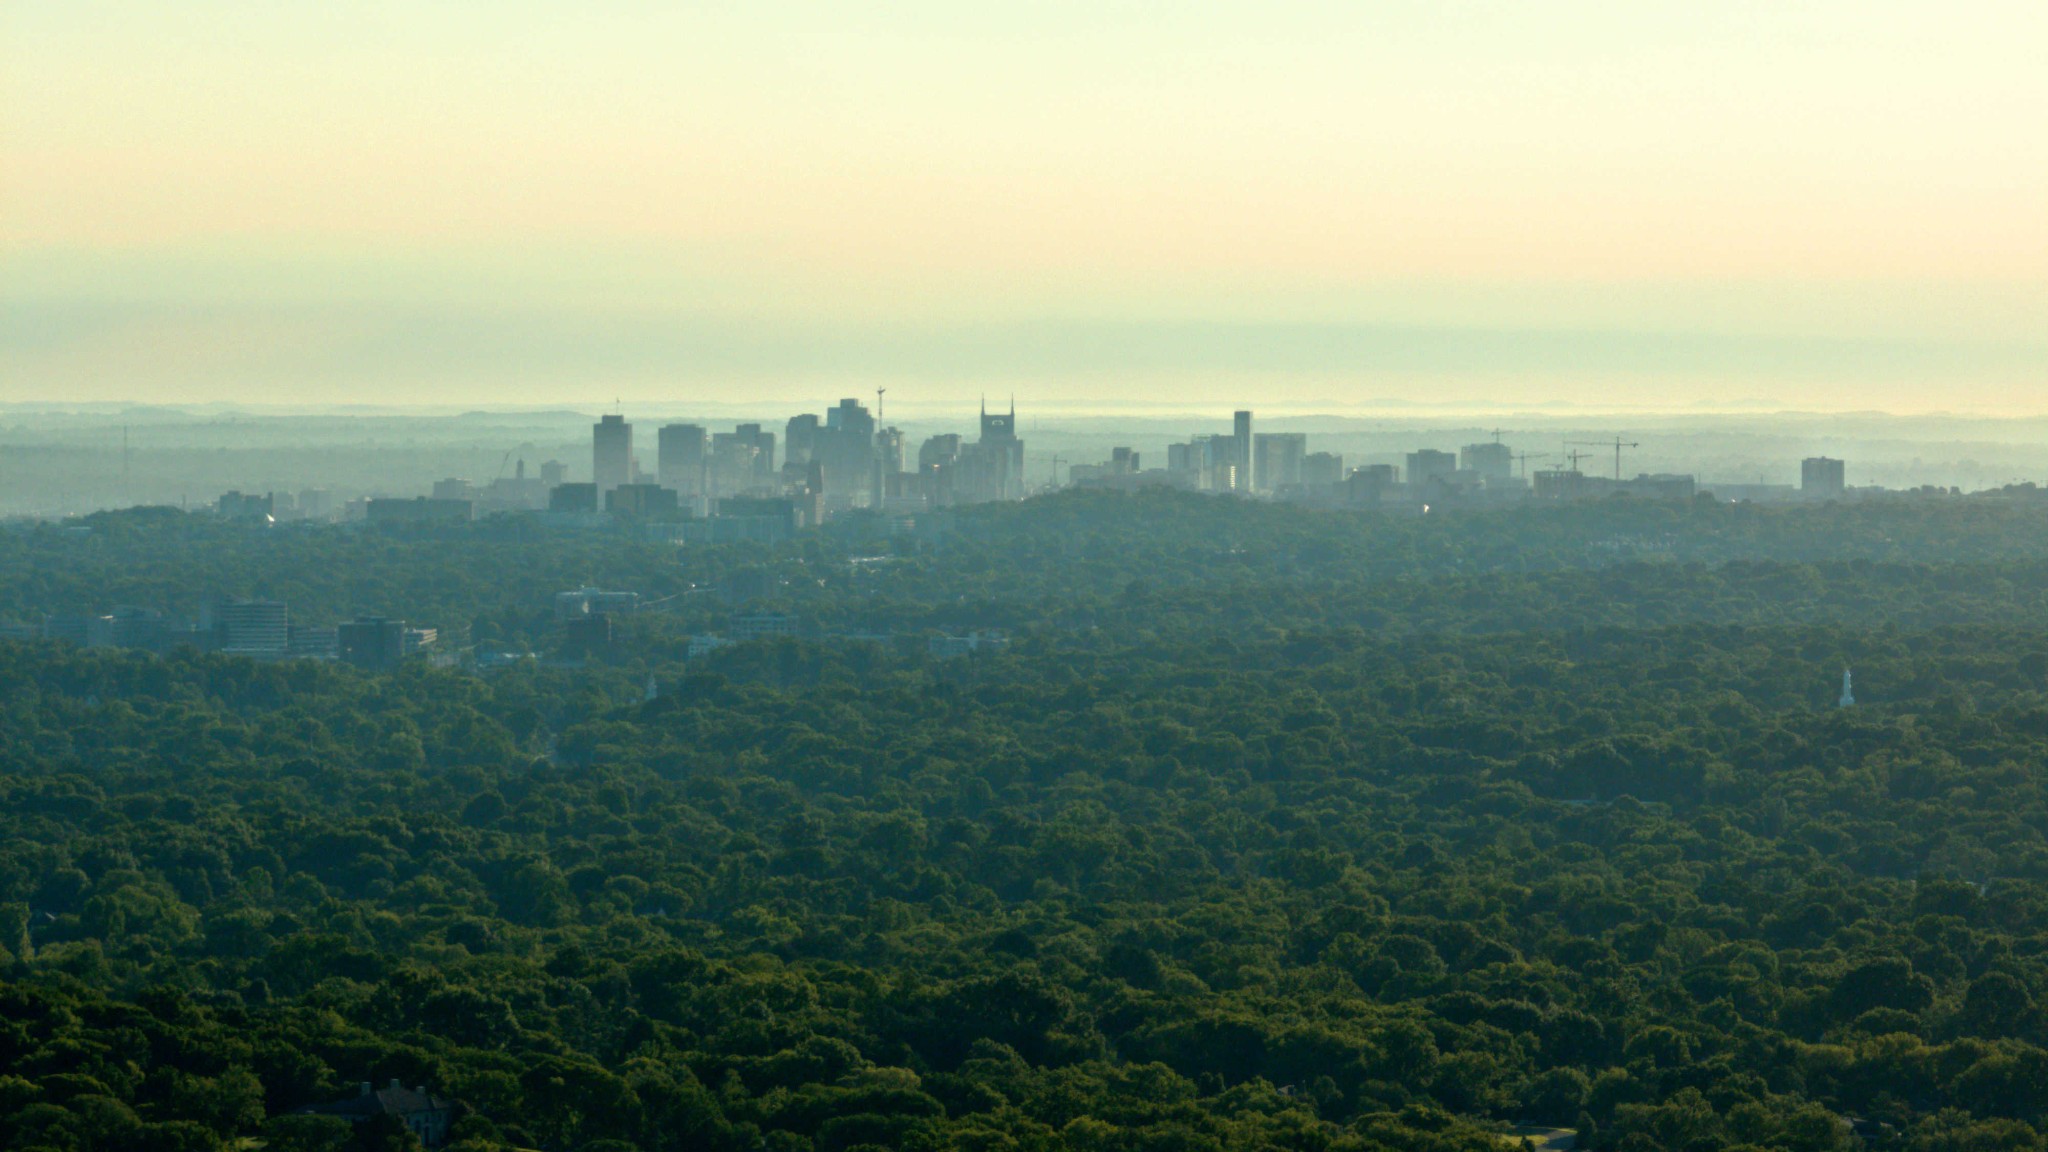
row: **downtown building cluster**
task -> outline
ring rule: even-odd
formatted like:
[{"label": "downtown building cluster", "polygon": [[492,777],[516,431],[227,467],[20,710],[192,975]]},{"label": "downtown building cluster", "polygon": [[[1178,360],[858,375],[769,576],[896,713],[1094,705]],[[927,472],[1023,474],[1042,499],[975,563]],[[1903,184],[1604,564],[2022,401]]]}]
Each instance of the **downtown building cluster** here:
[{"label": "downtown building cluster", "polygon": [[[1619,437],[1604,441],[1565,440],[1558,454],[1523,452],[1498,439],[1467,444],[1454,451],[1419,447],[1394,461],[1367,463],[1348,468],[1342,454],[1309,450],[1307,433],[1255,431],[1252,411],[1238,410],[1228,433],[1198,434],[1168,446],[1165,468],[1143,468],[1137,450],[1118,446],[1102,464],[1072,466],[1067,482],[1076,487],[1163,487],[1321,505],[1366,505],[1427,507],[1524,501],[1575,501],[1621,495],[1649,499],[1691,499],[1704,490],[1694,475],[1675,473],[1622,474],[1622,451],[1640,446]],[[1760,501],[1834,500],[1883,490],[1847,488],[1842,460],[1815,456],[1801,461],[1801,484],[1715,484],[1717,498]],[[1581,469],[1581,461],[1605,454],[1575,450],[1575,445],[1613,452],[1613,472],[1608,477]],[[1560,466],[1530,468],[1531,461],[1560,460]]]},{"label": "downtown building cluster", "polygon": [[804,412],[787,420],[781,435],[759,423],[740,424],[728,432],[713,432],[693,422],[666,424],[656,431],[654,468],[646,469],[637,451],[633,425],[620,415],[605,415],[593,429],[593,480],[587,485],[561,485],[550,494],[551,510],[649,513],[673,507],[708,519],[729,513],[756,515],[762,501],[787,501],[806,527],[827,516],[856,509],[910,513],[949,505],[1020,499],[1025,495],[1023,442],[1016,434],[1015,413],[981,413],[978,440],[969,441],[957,434],[932,435],[912,451],[900,429],[883,425],[863,403],[848,397],[821,415]]},{"label": "downtown building cluster", "polygon": [[[261,522],[344,520],[377,523],[461,523],[501,513],[535,513],[560,524],[617,522],[678,543],[774,542],[851,511],[875,512],[907,525],[913,516],[953,506],[1017,500],[1046,487],[1159,487],[1330,506],[1436,507],[1533,501],[1576,501],[1620,495],[1652,499],[1689,499],[1708,490],[1721,499],[1762,503],[1889,496],[1883,488],[1846,486],[1842,460],[1814,456],[1801,462],[1800,483],[1723,482],[1706,485],[1689,473],[1623,473],[1623,452],[1640,446],[1625,439],[1561,440],[1559,452],[1522,452],[1499,437],[1450,450],[1429,446],[1353,466],[1337,451],[1312,451],[1307,432],[1256,430],[1252,410],[1236,410],[1227,431],[1199,433],[1165,447],[1164,458],[1118,446],[1099,464],[1070,463],[1063,480],[1057,455],[1036,486],[1028,484],[1015,410],[980,413],[977,437],[940,433],[916,443],[851,397],[820,414],[802,413],[776,427],[751,421],[721,431],[690,421],[660,424],[649,438],[622,414],[605,414],[590,428],[590,479],[571,479],[568,465],[550,459],[531,473],[507,451],[498,476],[485,483],[453,478],[435,482],[428,496],[363,496],[338,504],[327,491],[222,495],[216,509],[223,518]],[[1612,471],[1581,468],[1582,459],[1604,466],[1612,452]]]},{"label": "downtown building cluster", "polygon": [[649,441],[623,414],[604,414],[591,428],[589,480],[571,479],[569,466],[551,459],[529,474],[525,458],[504,461],[513,471],[484,483],[455,478],[437,481],[427,496],[363,496],[337,504],[324,489],[293,494],[229,492],[220,497],[215,510],[224,519],[258,522],[345,520],[390,523],[460,523],[498,513],[540,512],[560,521],[620,516],[647,526],[664,525],[677,540],[709,542],[782,538],[838,514],[862,509],[901,517],[957,505],[1019,500],[1027,494],[1024,444],[1018,434],[1014,404],[1006,412],[981,411],[977,437],[940,433],[915,444],[856,399],[847,398],[825,412],[794,415],[779,429],[752,421],[722,431],[691,422],[662,423]]}]

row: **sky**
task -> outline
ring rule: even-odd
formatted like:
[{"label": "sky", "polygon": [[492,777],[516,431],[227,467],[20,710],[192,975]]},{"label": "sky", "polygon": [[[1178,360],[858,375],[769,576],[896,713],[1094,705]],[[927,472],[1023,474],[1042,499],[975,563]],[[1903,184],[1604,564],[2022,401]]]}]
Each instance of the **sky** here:
[{"label": "sky", "polygon": [[1499,0],[878,2],[357,2],[10,0],[0,6],[0,401],[509,404],[756,399],[812,403],[883,387],[910,409],[967,408],[984,392],[1058,410],[1471,408],[2048,411],[2048,4],[1879,0]]}]

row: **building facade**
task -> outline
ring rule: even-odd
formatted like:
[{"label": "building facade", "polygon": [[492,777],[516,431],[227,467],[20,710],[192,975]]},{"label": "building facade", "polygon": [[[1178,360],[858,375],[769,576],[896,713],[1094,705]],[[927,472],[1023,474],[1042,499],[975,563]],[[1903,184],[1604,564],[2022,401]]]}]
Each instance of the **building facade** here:
[{"label": "building facade", "polygon": [[1801,460],[1801,490],[1803,495],[1813,498],[1837,498],[1845,494],[1845,466],[1842,460],[1825,457],[1814,457]]},{"label": "building facade", "polygon": [[631,482],[633,478],[633,431],[622,415],[605,414],[593,428],[593,481],[597,487],[600,498],[614,487]]}]

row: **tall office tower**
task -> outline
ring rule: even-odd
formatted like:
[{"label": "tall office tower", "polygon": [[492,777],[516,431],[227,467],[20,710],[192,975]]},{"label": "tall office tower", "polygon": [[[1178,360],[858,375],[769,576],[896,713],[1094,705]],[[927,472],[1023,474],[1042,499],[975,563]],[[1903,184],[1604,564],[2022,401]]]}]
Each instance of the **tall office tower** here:
[{"label": "tall office tower", "polygon": [[622,415],[606,414],[593,428],[593,480],[597,488],[601,507],[604,494],[618,486],[632,481],[632,426],[625,421]]},{"label": "tall office tower", "polygon": [[961,454],[962,445],[960,436],[954,432],[929,437],[920,447],[918,459],[919,471],[928,474],[953,464]]},{"label": "tall office tower", "polygon": [[1016,433],[1014,399],[1007,414],[990,414],[983,403],[980,421],[980,439],[976,447],[982,459],[984,500],[1020,500],[1024,495],[1023,462],[1024,446]]},{"label": "tall office tower", "polygon": [[1306,435],[1299,433],[1268,433],[1255,436],[1254,489],[1270,494],[1286,487],[1299,486],[1302,482],[1303,461],[1306,456]]},{"label": "tall office tower", "polygon": [[1250,491],[1252,486],[1254,461],[1253,452],[1252,412],[1248,410],[1240,410],[1234,413],[1233,438],[1235,442],[1236,456],[1232,462],[1236,468],[1236,480],[1234,486],[1238,491]]},{"label": "tall office tower", "polygon": [[540,466],[541,481],[545,488],[552,489],[566,482],[566,465],[554,460],[549,460]]},{"label": "tall office tower", "polygon": [[657,436],[657,478],[661,485],[686,495],[700,495],[703,490],[707,445],[706,431],[702,426],[693,424],[670,424],[660,427]]},{"label": "tall office tower", "polygon": [[828,430],[849,434],[855,439],[865,443],[871,443],[875,428],[874,418],[866,407],[853,398],[845,398],[826,413],[826,426]]},{"label": "tall office tower", "polygon": [[876,433],[874,453],[875,458],[870,497],[870,507],[881,509],[890,478],[904,471],[904,437],[899,428],[887,427]]},{"label": "tall office tower", "polygon": [[743,436],[736,431],[713,433],[710,438],[710,458],[708,466],[708,494],[715,497],[729,497],[745,494],[752,489],[757,449],[750,436]]},{"label": "tall office tower", "polygon": [[1505,481],[1512,478],[1513,453],[1509,446],[1498,442],[1467,445],[1459,453],[1460,468],[1478,473],[1489,481]]},{"label": "tall office tower", "polygon": [[805,413],[793,417],[787,422],[784,435],[786,463],[792,465],[808,465],[814,457],[821,422],[817,414]]},{"label": "tall office tower", "polygon": [[1821,498],[1838,498],[1845,493],[1845,466],[1842,460],[1823,457],[1803,459],[1801,467],[1802,493],[1808,497]]},{"label": "tall office tower", "polygon": [[1235,462],[1238,442],[1234,436],[1222,435],[1194,436],[1188,443],[1169,446],[1169,468],[1187,472],[1193,477],[1195,486],[1203,490],[1219,492],[1234,490],[1237,486],[1238,468]]},{"label": "tall office tower", "polygon": [[741,441],[750,444],[754,447],[753,470],[753,482],[759,486],[771,483],[775,471],[776,437],[774,433],[766,431],[757,423],[736,425],[734,436]]},{"label": "tall office tower", "polygon": [[812,459],[821,465],[827,504],[836,509],[862,506],[871,494],[874,463],[874,442],[875,424],[872,414],[856,400],[847,397],[826,413],[825,427],[816,433]]},{"label": "tall office tower", "polygon": [[932,507],[946,506],[955,502],[953,490],[962,451],[962,439],[958,434],[948,433],[930,437],[918,448],[917,469],[922,494]]},{"label": "tall office tower", "polygon": [[1451,453],[1430,449],[1423,449],[1406,455],[1407,479],[1410,486],[1419,490],[1433,480],[1444,479],[1456,471],[1457,457]]}]

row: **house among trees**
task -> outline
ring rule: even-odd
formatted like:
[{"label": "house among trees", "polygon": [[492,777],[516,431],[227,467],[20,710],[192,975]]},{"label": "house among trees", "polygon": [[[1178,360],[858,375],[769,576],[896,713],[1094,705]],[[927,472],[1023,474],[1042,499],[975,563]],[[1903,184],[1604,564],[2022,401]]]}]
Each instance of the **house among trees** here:
[{"label": "house among trees", "polygon": [[376,1090],[369,1081],[362,1082],[356,1096],[326,1104],[309,1106],[299,1111],[306,1114],[338,1116],[356,1126],[381,1117],[392,1117],[415,1134],[426,1148],[436,1148],[446,1143],[455,1113],[455,1101],[430,1095],[424,1087],[406,1088],[394,1077],[386,1088]]}]

